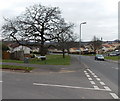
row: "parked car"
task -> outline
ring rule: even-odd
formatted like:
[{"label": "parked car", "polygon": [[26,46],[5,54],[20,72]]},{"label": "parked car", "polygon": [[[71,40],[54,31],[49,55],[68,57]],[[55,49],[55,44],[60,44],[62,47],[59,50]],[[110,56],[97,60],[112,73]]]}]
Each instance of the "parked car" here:
[{"label": "parked car", "polygon": [[46,56],[36,56],[37,59],[46,60]]},{"label": "parked car", "polygon": [[100,54],[98,54],[95,56],[95,60],[103,60],[104,62],[104,56]]},{"label": "parked car", "polygon": [[120,52],[119,52],[113,51],[115,52],[112,52],[108,55],[111,56],[116,56],[120,55]]}]

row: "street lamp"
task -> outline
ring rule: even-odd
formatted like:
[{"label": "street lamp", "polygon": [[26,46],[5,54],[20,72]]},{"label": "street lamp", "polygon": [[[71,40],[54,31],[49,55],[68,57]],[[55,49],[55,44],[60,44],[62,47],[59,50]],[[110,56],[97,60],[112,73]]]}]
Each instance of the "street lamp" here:
[{"label": "street lamp", "polygon": [[[86,22],[82,22],[81,24],[80,22],[80,35],[79,46],[81,48],[81,30],[82,32],[81,26],[82,24],[86,24]],[[81,49],[80,50],[80,56],[81,54]]]}]

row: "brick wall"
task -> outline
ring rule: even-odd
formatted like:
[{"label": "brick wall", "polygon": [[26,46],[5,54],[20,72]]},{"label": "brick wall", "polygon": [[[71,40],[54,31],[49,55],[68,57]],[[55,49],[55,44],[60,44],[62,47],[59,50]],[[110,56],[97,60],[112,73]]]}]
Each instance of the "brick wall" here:
[{"label": "brick wall", "polygon": [[2,54],[2,59],[10,59],[10,53],[5,51],[3,51]]}]

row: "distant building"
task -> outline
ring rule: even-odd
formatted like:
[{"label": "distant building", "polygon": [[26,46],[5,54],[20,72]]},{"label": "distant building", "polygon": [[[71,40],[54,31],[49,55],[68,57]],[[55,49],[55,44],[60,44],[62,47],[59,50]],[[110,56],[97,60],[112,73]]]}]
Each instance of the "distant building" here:
[{"label": "distant building", "polygon": [[20,46],[15,47],[12,51],[13,52],[19,51],[23,51],[25,55],[26,54],[30,54],[31,49],[29,47],[20,45]]}]

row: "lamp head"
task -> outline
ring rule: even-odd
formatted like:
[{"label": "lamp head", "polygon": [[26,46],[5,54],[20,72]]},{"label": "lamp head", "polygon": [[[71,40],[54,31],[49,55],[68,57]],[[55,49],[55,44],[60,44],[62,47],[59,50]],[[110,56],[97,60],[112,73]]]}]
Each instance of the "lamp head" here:
[{"label": "lamp head", "polygon": [[86,24],[86,22],[82,22],[84,23],[80,23],[82,24]]}]

